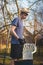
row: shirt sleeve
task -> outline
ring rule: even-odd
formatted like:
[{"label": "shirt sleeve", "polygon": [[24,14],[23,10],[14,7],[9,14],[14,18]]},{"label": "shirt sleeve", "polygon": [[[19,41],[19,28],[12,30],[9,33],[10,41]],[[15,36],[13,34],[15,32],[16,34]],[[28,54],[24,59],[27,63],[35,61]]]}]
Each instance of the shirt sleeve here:
[{"label": "shirt sleeve", "polygon": [[11,25],[16,26],[17,26],[18,20],[16,17],[12,22]]}]

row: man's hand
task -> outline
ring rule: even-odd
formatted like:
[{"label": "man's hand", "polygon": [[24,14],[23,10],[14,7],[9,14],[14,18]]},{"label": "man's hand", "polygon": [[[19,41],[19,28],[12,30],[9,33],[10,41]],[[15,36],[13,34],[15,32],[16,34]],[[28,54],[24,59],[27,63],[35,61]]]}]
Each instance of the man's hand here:
[{"label": "man's hand", "polygon": [[20,43],[22,45],[26,43],[25,39],[18,39],[18,40]]}]

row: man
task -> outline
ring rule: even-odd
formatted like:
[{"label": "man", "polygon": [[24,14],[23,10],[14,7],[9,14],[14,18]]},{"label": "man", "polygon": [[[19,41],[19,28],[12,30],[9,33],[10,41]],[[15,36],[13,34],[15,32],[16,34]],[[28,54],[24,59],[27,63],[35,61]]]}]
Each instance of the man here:
[{"label": "man", "polygon": [[28,10],[23,8],[23,9],[20,10],[20,17],[15,18],[12,22],[11,31],[12,36],[11,39],[11,56],[12,60],[11,61],[11,65],[15,65],[14,61],[17,61],[17,59],[22,58],[22,53],[23,45],[25,42],[25,40],[23,38],[23,22],[22,21],[24,18],[25,20],[28,14]]}]

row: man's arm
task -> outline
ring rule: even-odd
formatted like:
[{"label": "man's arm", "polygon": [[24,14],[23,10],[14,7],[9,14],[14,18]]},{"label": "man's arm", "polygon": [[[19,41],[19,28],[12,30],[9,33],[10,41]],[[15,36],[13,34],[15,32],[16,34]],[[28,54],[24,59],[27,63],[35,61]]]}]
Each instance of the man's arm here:
[{"label": "man's arm", "polygon": [[15,31],[16,27],[17,26],[11,26],[11,34],[15,36],[15,38],[19,39],[19,37],[16,33]]}]

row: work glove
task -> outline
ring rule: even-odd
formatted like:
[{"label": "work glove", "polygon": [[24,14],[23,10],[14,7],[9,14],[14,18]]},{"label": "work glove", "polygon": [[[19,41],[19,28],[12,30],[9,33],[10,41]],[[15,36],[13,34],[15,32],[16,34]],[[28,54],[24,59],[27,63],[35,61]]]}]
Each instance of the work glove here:
[{"label": "work glove", "polygon": [[24,45],[26,42],[24,38],[22,39],[18,39],[19,43],[22,45]]}]

